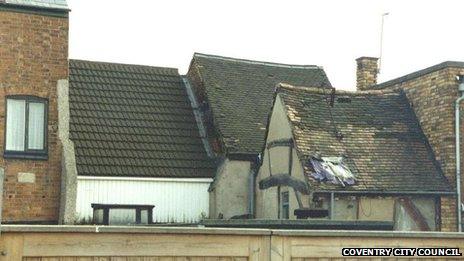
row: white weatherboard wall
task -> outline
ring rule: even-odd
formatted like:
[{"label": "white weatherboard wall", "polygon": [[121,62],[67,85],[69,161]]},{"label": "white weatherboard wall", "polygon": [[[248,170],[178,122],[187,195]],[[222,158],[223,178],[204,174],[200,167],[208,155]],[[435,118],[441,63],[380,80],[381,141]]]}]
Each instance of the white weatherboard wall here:
[{"label": "white weatherboard wall", "polygon": [[205,178],[190,179],[184,178],[129,178],[107,177],[95,177],[79,176],[78,179],[76,208],[77,211],[78,221],[88,220],[92,220],[93,212],[91,206],[92,203],[108,204],[142,204],[155,205],[153,213],[153,222],[168,222],[191,223],[197,222],[201,219],[202,215],[209,216],[209,197],[208,188],[213,179]]}]

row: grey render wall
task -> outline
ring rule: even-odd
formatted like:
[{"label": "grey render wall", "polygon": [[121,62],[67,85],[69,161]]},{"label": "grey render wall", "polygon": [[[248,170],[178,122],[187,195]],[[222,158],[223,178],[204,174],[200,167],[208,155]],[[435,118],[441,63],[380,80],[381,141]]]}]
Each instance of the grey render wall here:
[{"label": "grey render wall", "polygon": [[76,166],[74,144],[69,138],[69,123],[70,119],[69,100],[69,84],[68,80],[59,80],[57,88],[58,96],[58,131],[63,150],[62,158],[61,162],[62,166],[61,171],[61,188],[60,203],[59,224],[74,224],[76,217],[77,182],[77,170]]},{"label": "grey render wall", "polygon": [[210,190],[210,218],[217,218],[221,215],[225,220],[235,216],[248,214],[248,199],[249,195],[248,190],[249,177],[251,169],[251,161],[244,161],[225,159],[219,168],[214,181]]}]

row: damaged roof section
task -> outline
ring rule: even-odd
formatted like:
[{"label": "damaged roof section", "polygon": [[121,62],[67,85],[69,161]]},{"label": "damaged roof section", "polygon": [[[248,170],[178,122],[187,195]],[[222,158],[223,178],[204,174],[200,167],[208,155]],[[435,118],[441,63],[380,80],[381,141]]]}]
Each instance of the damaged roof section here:
[{"label": "damaged roof section", "polygon": [[196,53],[193,58],[192,66],[196,67],[200,74],[212,114],[215,127],[220,133],[227,154],[259,154],[265,142],[266,127],[270,109],[271,109],[276,85],[280,82],[286,82],[291,84],[321,87],[330,87],[331,85],[324,71],[321,67],[313,65],[291,65],[254,61],[210,55]]},{"label": "damaged roof section", "polygon": [[[412,110],[407,99],[403,93],[395,92],[375,91],[359,92],[333,91],[328,89],[297,87],[281,83],[278,92],[284,103],[291,126],[297,150],[304,163],[305,174],[308,178],[311,191],[353,191],[376,192],[450,192],[451,189],[440,168]],[[333,182],[321,182],[313,176],[314,170],[310,160],[314,157],[343,157],[343,162],[355,178],[355,183],[342,186]]]},{"label": "damaged roof section", "polygon": [[70,136],[75,145],[76,162],[79,175],[107,176],[156,177],[214,177],[215,164],[207,156],[197,126],[184,84],[176,69],[145,66],[70,60]]},{"label": "damaged roof section", "polygon": [[311,174],[312,177],[321,182],[330,182],[333,184],[339,184],[344,187],[347,185],[354,185],[356,181],[356,177],[351,171],[344,163],[344,157],[312,157],[310,160],[311,166],[313,170]]}]

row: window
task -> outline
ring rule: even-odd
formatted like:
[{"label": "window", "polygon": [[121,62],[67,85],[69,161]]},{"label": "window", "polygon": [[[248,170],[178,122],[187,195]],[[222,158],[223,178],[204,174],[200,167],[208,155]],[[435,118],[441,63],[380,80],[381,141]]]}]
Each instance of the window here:
[{"label": "window", "polygon": [[36,159],[38,158],[47,159],[47,100],[41,98],[28,96],[12,96],[6,98],[6,121],[5,148],[4,157],[9,158],[27,158]]},{"label": "window", "polygon": [[289,192],[282,192],[281,197],[281,201],[282,219],[289,219]]}]

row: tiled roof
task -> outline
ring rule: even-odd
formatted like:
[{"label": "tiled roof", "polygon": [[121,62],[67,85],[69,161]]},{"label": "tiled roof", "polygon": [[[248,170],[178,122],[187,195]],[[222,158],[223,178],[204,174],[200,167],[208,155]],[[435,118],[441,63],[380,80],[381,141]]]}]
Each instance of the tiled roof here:
[{"label": "tiled roof", "polygon": [[26,6],[35,7],[46,8],[59,9],[63,9],[67,10],[68,6],[66,0],[0,0],[0,3],[4,3],[8,4]]},{"label": "tiled roof", "polygon": [[[318,88],[307,88],[282,85],[279,90],[292,126],[296,147],[299,153],[304,160],[304,168],[312,189],[319,191],[347,190],[381,192],[445,192],[450,191],[450,187],[435,159],[431,150],[405,95],[401,93],[387,93],[383,91],[355,92],[336,91],[333,107],[328,104],[327,100],[331,91]],[[310,175],[312,169],[307,159],[318,152],[322,156],[346,156],[346,163],[352,172],[357,175],[357,183],[352,186],[343,187],[323,182],[318,182]]]},{"label": "tiled roof", "polygon": [[202,142],[184,84],[176,69],[74,60],[70,60],[70,134],[75,146],[78,175],[113,176],[167,177],[213,177],[215,165],[207,156]]},{"label": "tiled roof", "polygon": [[252,61],[197,53],[194,56],[192,64],[199,69],[213,116],[215,126],[222,136],[223,142],[227,153],[233,153],[256,154],[260,153],[265,141],[266,126],[269,113],[272,105],[274,92],[277,84],[283,82],[298,85],[304,85],[322,87],[331,86],[324,70],[320,67],[312,65],[291,65]]}]

